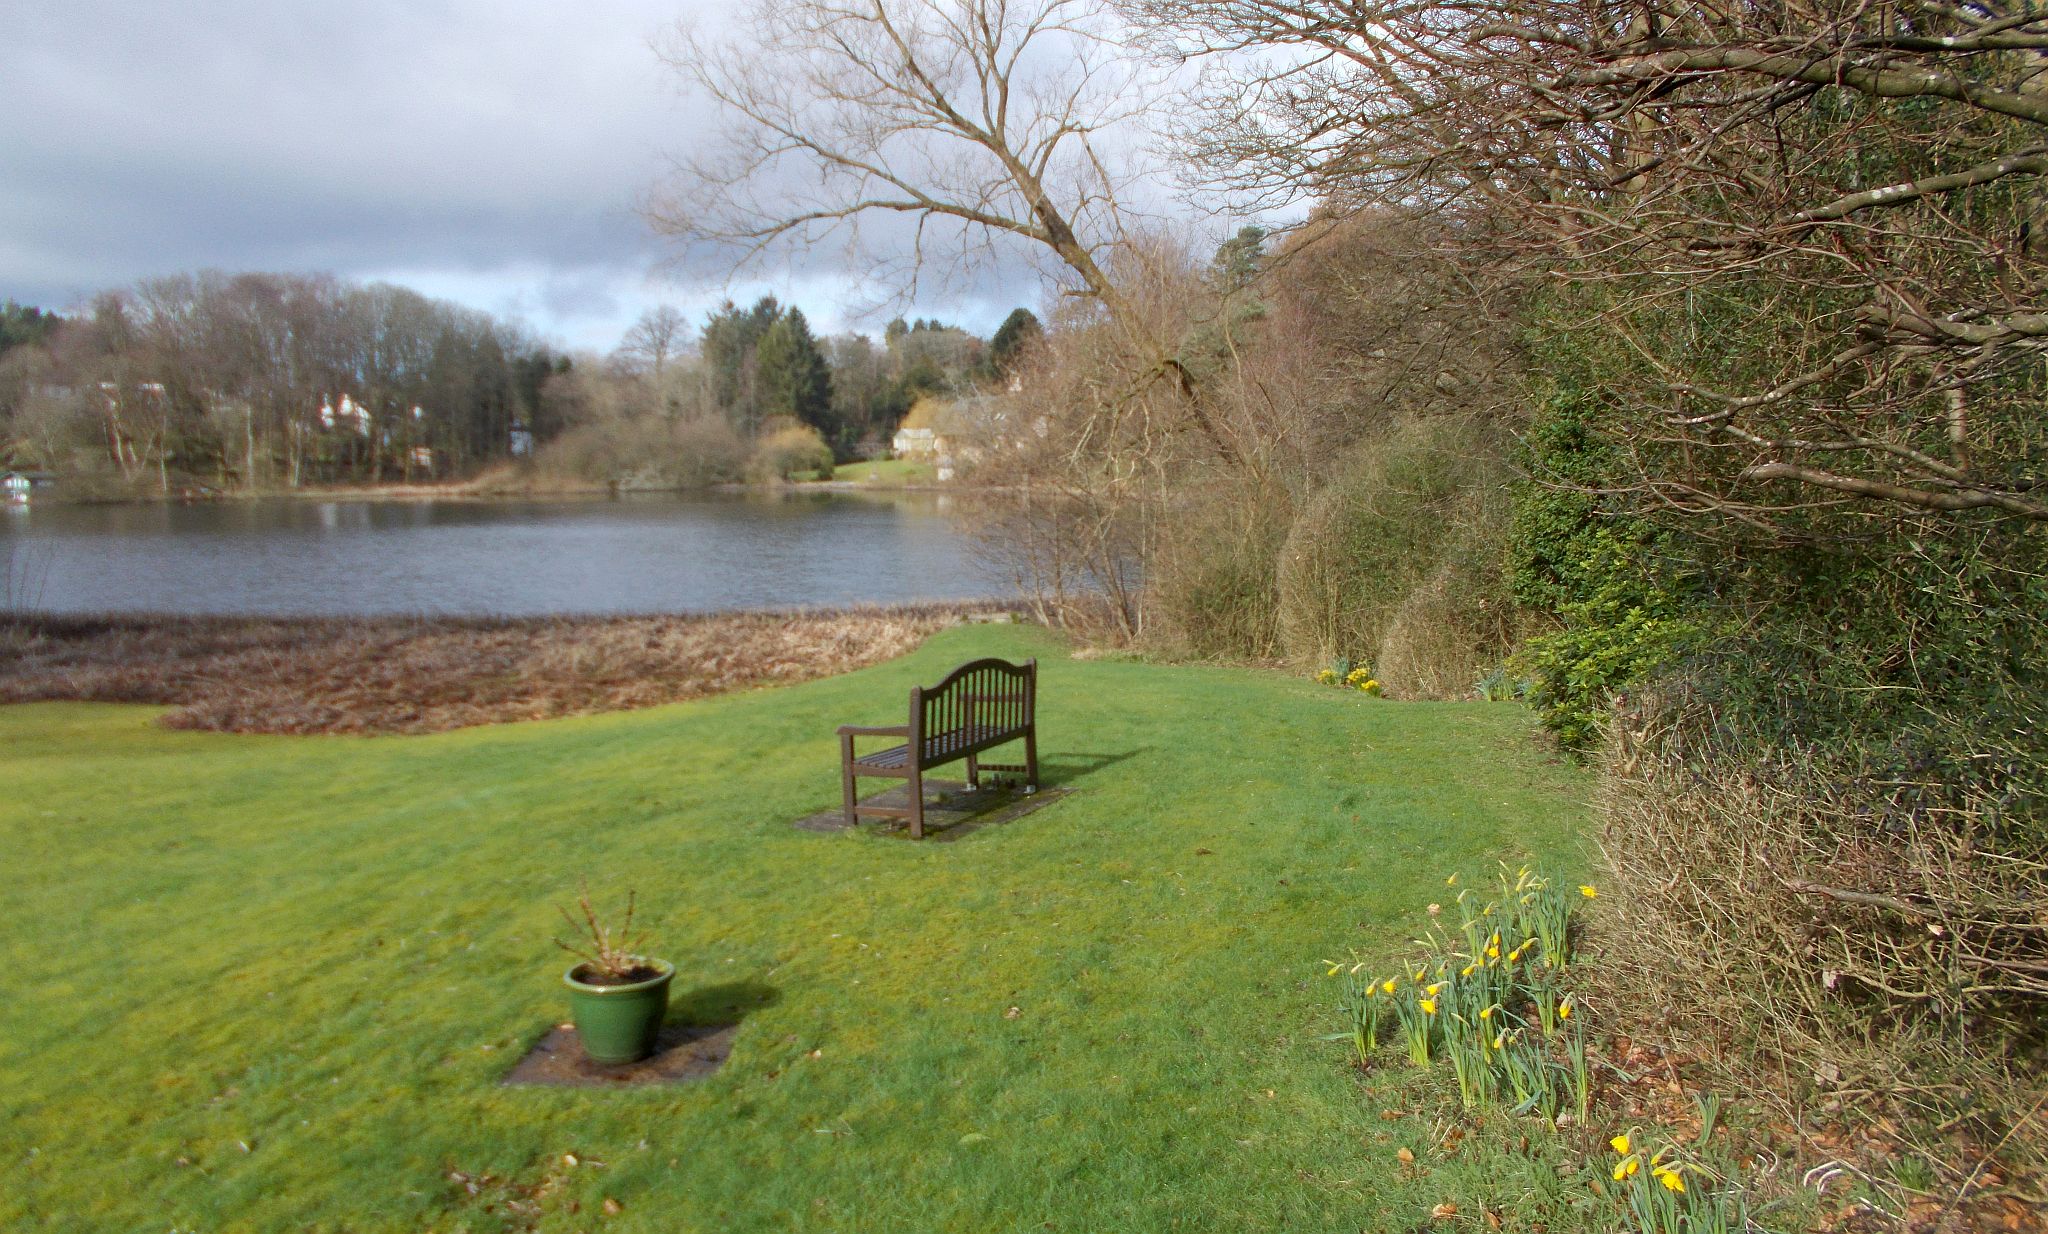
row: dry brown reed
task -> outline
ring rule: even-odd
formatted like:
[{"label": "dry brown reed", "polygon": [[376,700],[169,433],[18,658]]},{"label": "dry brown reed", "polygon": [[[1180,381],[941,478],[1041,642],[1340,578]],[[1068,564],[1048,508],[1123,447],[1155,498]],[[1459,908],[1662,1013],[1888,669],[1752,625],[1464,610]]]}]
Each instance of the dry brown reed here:
[{"label": "dry brown reed", "polygon": [[935,631],[1000,605],[944,604],[905,607],[693,615],[504,619],[43,616],[0,618],[0,702],[62,701],[143,702],[174,707],[163,723],[176,728],[263,733],[419,733],[493,723],[648,707],[758,686],[792,683],[841,673],[906,653]]},{"label": "dry brown reed", "polygon": [[1705,705],[1671,696],[1639,699],[1617,717],[1600,785],[1606,874],[1596,921],[1612,1002],[1645,1031],[1722,1066],[1731,1082],[1797,1110],[1893,1110],[1908,1140],[1967,1135],[2037,1169],[2048,1162],[2048,1132],[2039,1115],[2048,1009],[2048,851],[2013,835],[1989,807],[1892,811],[1788,751],[1766,763],[1717,748]]}]

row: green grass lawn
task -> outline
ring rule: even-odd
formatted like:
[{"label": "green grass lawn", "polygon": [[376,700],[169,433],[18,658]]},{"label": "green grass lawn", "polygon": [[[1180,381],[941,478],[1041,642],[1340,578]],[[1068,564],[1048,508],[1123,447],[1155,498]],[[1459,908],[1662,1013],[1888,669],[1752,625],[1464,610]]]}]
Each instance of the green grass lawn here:
[{"label": "green grass lawn", "polygon": [[[147,708],[81,704],[0,707],[0,930],[8,980],[0,1004],[0,1228],[86,1230],[1410,1230],[1442,1201],[1532,1215],[1556,1169],[1541,1156],[1443,1150],[1433,1115],[1391,1119],[1384,1107],[1420,1097],[1398,1067],[1367,1077],[1345,1063],[1320,959],[1358,950],[1398,956],[1448,873],[1534,858],[1569,877],[1579,867],[1585,781],[1537,748],[1526,711],[1512,705],[1387,703],[1265,672],[1066,659],[1052,637],[1026,627],[972,626],[944,633],[908,659],[827,681],[634,713],[399,738],[273,738],[165,732]],[[946,843],[797,832],[788,821],[838,800],[835,724],[899,722],[906,687],[981,654],[1040,655],[1043,761],[1075,795],[1023,819]],[[602,901],[635,886],[677,974],[680,1015],[745,1014],[728,1066],[697,1085],[612,1092],[501,1088],[501,1075],[565,1010],[556,913],[585,874]],[[474,1196],[448,1175],[492,1176]],[[505,1210],[538,1195],[539,1217]]]},{"label": "green grass lawn", "polygon": [[872,484],[878,487],[896,487],[932,484],[936,482],[936,470],[933,464],[905,459],[889,459],[840,464],[835,469],[833,479],[838,482]]}]

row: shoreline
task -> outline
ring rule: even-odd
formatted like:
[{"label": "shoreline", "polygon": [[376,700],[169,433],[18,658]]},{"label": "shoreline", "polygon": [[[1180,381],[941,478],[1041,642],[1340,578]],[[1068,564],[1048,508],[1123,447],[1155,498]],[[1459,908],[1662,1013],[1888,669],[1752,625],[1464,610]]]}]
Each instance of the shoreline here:
[{"label": "shoreline", "polygon": [[210,491],[204,494],[130,494],[76,498],[50,495],[33,502],[10,503],[18,508],[129,505],[187,505],[226,504],[266,500],[390,502],[576,501],[627,500],[648,497],[685,497],[712,494],[865,493],[979,494],[1017,491],[1017,486],[956,483],[903,484],[832,480],[768,483],[727,482],[699,487],[613,487],[601,485],[561,485],[492,487],[464,481],[444,484],[389,484]]}]

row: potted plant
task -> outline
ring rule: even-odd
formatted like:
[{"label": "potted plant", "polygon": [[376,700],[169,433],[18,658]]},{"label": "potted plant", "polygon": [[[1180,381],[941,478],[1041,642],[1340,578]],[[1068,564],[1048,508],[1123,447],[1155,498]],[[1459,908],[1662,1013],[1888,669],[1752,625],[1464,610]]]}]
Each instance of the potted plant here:
[{"label": "potted plant", "polygon": [[603,1064],[633,1063],[652,1055],[666,1012],[674,969],[670,963],[641,954],[645,936],[633,933],[635,899],[630,891],[624,918],[616,934],[598,920],[586,884],[578,902],[582,921],[560,908],[563,917],[580,937],[575,945],[558,938],[555,943],[580,959],[563,976],[570,993],[572,1019],[588,1059]]}]

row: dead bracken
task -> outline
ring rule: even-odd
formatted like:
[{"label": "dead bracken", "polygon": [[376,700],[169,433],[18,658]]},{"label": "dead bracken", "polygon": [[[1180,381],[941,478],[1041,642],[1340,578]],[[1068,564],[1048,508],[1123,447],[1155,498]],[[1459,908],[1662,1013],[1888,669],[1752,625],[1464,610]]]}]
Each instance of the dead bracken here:
[{"label": "dead bracken", "polygon": [[0,703],[67,701],[144,703],[174,707],[162,722],[172,728],[255,733],[425,733],[478,725],[649,707],[760,686],[793,683],[838,674],[907,653],[937,629],[1003,610],[997,603],[692,615],[491,619],[114,616],[13,616],[0,618]]}]

